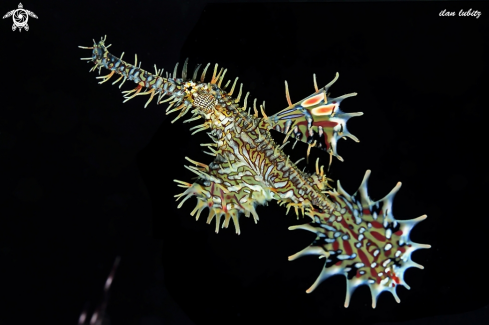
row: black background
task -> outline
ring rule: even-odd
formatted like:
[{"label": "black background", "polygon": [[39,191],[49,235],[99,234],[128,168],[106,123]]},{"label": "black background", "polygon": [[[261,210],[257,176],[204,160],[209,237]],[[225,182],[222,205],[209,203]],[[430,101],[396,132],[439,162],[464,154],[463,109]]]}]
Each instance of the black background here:
[{"label": "black background", "polygon": [[[40,19],[29,18],[30,31],[12,32],[10,18],[1,21],[2,99],[0,113],[1,187],[0,222],[1,324],[75,324],[86,301],[92,309],[100,301],[104,281],[116,256],[122,257],[111,292],[106,318],[112,324],[250,324],[273,323],[298,324],[324,323],[379,324],[486,324],[488,319],[487,242],[487,115],[487,4],[481,2],[353,3],[295,3],[241,4],[141,1],[137,3],[84,1],[76,4],[48,2],[23,2],[24,8],[33,11]],[[172,179],[190,181],[193,175],[183,167],[185,156],[208,164],[212,159],[201,152],[200,143],[209,142],[204,133],[191,136],[187,125],[165,119],[165,105],[142,108],[147,98],[136,98],[123,105],[119,88],[108,83],[98,85],[88,64],[78,58],[91,56],[77,45],[89,46],[106,33],[111,52],[131,62],[135,52],[143,68],[153,71],[153,64],[172,72],[175,63],[189,57],[191,71],[196,63],[216,62],[228,69],[227,78],[239,77],[251,99],[265,100],[269,115],[286,107],[284,80],[288,81],[293,103],[313,93],[312,73],[316,73],[319,86],[327,84],[338,70],[340,78],[331,89],[332,97],[355,91],[359,95],[342,102],[345,112],[364,112],[364,116],[352,119],[347,127],[361,142],[340,140],[338,151],[346,162],[333,161],[331,174],[351,194],[357,189],[367,168],[372,170],[369,187],[372,199],[381,199],[399,180],[404,183],[393,204],[396,219],[411,219],[426,213],[429,217],[412,231],[412,240],[433,245],[412,255],[415,261],[425,266],[425,270],[409,269],[405,277],[412,290],[398,289],[400,305],[387,292],[380,296],[377,309],[372,310],[369,289],[363,286],[354,293],[349,309],[344,309],[345,281],[341,276],[327,280],[312,294],[304,293],[320,272],[323,262],[309,256],[289,263],[286,257],[306,247],[315,235],[299,231],[289,232],[286,227],[303,222],[271,202],[268,207],[259,207],[260,223],[241,217],[242,234],[238,237],[230,227],[215,235],[213,226],[205,225],[206,212],[197,223],[189,214],[196,203],[189,199],[179,211],[172,195],[181,192]],[[482,11],[482,17],[439,17],[443,9],[457,12],[470,9]],[[284,147],[296,159],[304,156],[307,146],[298,144],[295,149]],[[313,149],[309,170],[318,156],[326,163],[328,156]],[[17,1],[2,1],[3,12],[17,8]],[[284,137],[274,132],[277,142]]]}]

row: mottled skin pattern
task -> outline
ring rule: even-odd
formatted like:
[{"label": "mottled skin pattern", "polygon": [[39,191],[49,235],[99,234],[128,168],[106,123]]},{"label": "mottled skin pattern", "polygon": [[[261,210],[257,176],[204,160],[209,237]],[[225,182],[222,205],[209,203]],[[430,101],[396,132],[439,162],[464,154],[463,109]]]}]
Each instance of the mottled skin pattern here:
[{"label": "mottled skin pattern", "polygon": [[[229,218],[233,218],[237,234],[240,232],[237,216],[240,211],[248,216],[251,211],[256,222],[258,219],[254,207],[256,203],[263,204],[267,201],[275,199],[293,206],[302,208],[315,206],[327,209],[332,203],[322,191],[327,178],[319,182],[318,175],[309,175],[302,172],[295,166],[275,143],[269,132],[270,126],[266,119],[252,116],[238,110],[232,112],[224,106],[216,105],[210,118],[207,122],[211,127],[217,149],[214,153],[216,157],[215,161],[197,172],[204,182],[194,184],[181,195],[186,195],[185,199],[193,195],[203,202],[198,204],[197,209],[199,214],[206,207],[210,208],[210,219],[214,213],[219,217],[225,215],[224,227],[228,226]],[[216,233],[220,223],[216,222]]]},{"label": "mottled skin pattern", "polygon": [[185,122],[203,119],[204,123],[192,128],[194,133],[206,130],[213,143],[202,144],[215,159],[208,165],[185,158],[193,164],[185,167],[198,175],[198,180],[193,184],[175,180],[186,191],[176,196],[178,200],[183,198],[178,207],[191,197],[197,197],[197,205],[191,213],[197,220],[204,209],[209,208],[208,224],[216,217],[216,234],[224,216],[222,226],[227,228],[232,218],[237,233],[240,233],[238,217],[241,213],[258,221],[255,207],[272,200],[293,208],[299,217],[300,212],[311,219],[310,223],[288,228],[314,232],[317,236],[310,246],[291,256],[289,260],[312,254],[325,259],[325,264],[317,280],[306,292],[311,292],[325,279],[336,274],[343,274],[347,279],[345,307],[349,305],[351,295],[355,288],[364,284],[369,286],[372,294],[372,308],[376,306],[377,298],[382,291],[390,291],[399,303],[396,291],[397,284],[410,288],[404,281],[404,271],[410,267],[424,268],[411,260],[411,253],[418,248],[429,248],[429,245],[413,243],[408,237],[412,227],[427,216],[405,221],[396,220],[392,214],[392,200],[400,187],[400,183],[385,197],[378,201],[371,201],[367,191],[368,170],[358,190],[352,196],[345,192],[338,181],[336,189],[331,187],[322,167],[316,161],[316,173],[302,173],[270,136],[269,130],[276,129],[297,140],[308,143],[310,148],[316,146],[341,159],[336,152],[337,140],[346,137],[359,141],[346,130],[346,121],[353,116],[358,116],[363,113],[344,113],[339,108],[340,100],[357,94],[350,94],[331,99],[327,91],[339,75],[325,87],[318,89],[314,78],[316,92],[296,104],[292,104],[287,88],[286,95],[289,107],[270,117],[265,114],[264,105],[260,105],[261,118],[254,100],[253,108],[254,114],[246,111],[248,93],[245,98],[243,107],[239,106],[242,90],[242,85],[236,98],[232,97],[235,89],[237,77],[229,93],[225,91],[227,85],[221,88],[226,70],[217,73],[217,64],[210,82],[204,82],[207,66],[197,82],[198,65],[191,78],[187,78],[187,60],[184,65],[181,78],[177,78],[177,66],[174,72],[163,77],[162,72],[155,67],[155,75],[136,66],[128,63],[108,53],[105,38],[92,46],[83,48],[92,50],[92,57],[84,59],[96,64],[91,70],[105,68],[112,71],[106,76],[99,77],[102,84],[118,73],[121,77],[114,82],[132,80],[137,84],[135,89],[124,92],[126,101],[137,95],[150,95],[145,107],[158,95],[158,103],[170,102],[166,114],[181,111],[172,123],[190,111],[194,116]]}]

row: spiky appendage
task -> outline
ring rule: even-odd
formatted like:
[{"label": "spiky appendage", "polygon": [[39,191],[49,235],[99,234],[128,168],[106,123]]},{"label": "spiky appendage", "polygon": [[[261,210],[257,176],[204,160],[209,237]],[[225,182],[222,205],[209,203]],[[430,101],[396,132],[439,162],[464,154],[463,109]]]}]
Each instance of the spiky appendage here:
[{"label": "spiky appendage", "polygon": [[271,128],[287,135],[299,141],[309,144],[307,157],[312,146],[326,151],[340,160],[343,161],[342,157],[337,154],[337,143],[340,138],[344,139],[349,138],[359,143],[358,138],[349,132],[347,128],[347,122],[350,118],[363,115],[363,112],[349,113],[343,112],[340,108],[340,103],[345,99],[357,95],[357,93],[346,94],[335,98],[329,96],[329,90],[339,77],[337,72],[335,78],[325,86],[321,88],[317,87],[316,77],[314,74],[314,87],[316,92],[296,103],[292,104],[289,93],[287,81],[285,82],[288,107],[268,118]]},{"label": "spiky appendage", "polygon": [[240,235],[239,216],[241,212],[248,218],[251,213],[256,224],[259,219],[254,206],[258,204],[263,204],[271,199],[260,191],[247,191],[245,187],[235,192],[228,191],[225,187],[215,182],[211,182],[207,185],[202,185],[198,183],[191,184],[177,180],[173,180],[181,187],[188,188],[183,193],[176,195],[177,201],[183,197],[183,199],[178,206],[179,209],[186,200],[192,197],[197,197],[197,205],[191,213],[192,216],[196,215],[196,220],[198,220],[202,211],[206,208],[209,208],[209,214],[207,220],[207,224],[211,223],[215,215],[216,219],[216,224],[215,233],[219,232],[220,221],[222,216],[225,218],[221,228],[228,228],[230,219],[232,219],[236,230],[236,234]]},{"label": "spiky appendage", "polygon": [[305,213],[314,221],[308,224],[289,227],[289,230],[302,229],[315,233],[317,237],[307,248],[289,257],[289,261],[305,255],[319,255],[319,258],[325,258],[325,264],[319,276],[314,283],[306,292],[310,293],[323,281],[334,275],[339,274],[345,275],[347,284],[346,297],[344,306],[348,307],[352,293],[360,285],[367,284],[371,290],[372,298],[372,308],[375,308],[378,297],[383,291],[390,291],[399,304],[400,300],[396,293],[396,285],[402,285],[408,289],[411,288],[404,282],[404,272],[411,267],[424,268],[411,260],[412,251],[422,248],[428,248],[432,246],[412,242],[409,237],[411,229],[419,222],[427,218],[426,215],[410,220],[396,220],[392,213],[392,200],[402,184],[397,184],[391,192],[381,200],[373,202],[368,195],[367,184],[370,173],[368,169],[359,188],[353,195],[349,195],[338,182],[337,190],[329,193],[331,199],[337,207],[332,214],[327,211],[319,211],[311,209]]}]

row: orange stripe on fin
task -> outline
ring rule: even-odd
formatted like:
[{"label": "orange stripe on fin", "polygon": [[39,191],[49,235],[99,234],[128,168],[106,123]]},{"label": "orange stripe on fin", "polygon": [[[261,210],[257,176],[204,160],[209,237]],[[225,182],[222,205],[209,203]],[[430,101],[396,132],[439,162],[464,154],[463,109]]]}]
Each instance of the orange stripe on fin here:
[{"label": "orange stripe on fin", "polygon": [[307,107],[318,104],[324,97],[323,94],[318,94],[306,100],[301,103],[301,106],[306,107]]},{"label": "orange stripe on fin", "polygon": [[[314,115],[330,115],[332,112],[335,106],[335,104],[332,104],[328,105],[323,105],[315,108],[311,110],[311,113]],[[321,95],[320,95],[321,97],[323,96]]]}]

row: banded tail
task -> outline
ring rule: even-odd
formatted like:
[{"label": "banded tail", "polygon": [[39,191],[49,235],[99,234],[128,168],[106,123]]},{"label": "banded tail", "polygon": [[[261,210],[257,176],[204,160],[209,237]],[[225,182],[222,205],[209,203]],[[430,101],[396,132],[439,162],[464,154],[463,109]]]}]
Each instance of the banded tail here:
[{"label": "banded tail", "polygon": [[329,195],[335,206],[335,210],[332,214],[326,211],[320,211],[312,209],[305,213],[313,220],[307,224],[289,227],[289,230],[301,229],[316,233],[317,237],[308,247],[289,257],[289,261],[307,255],[317,255],[325,260],[322,271],[314,283],[306,292],[310,293],[323,281],[336,274],[343,274],[346,278],[346,296],[344,306],[348,307],[352,294],[357,287],[365,284],[369,286],[372,296],[372,308],[376,307],[378,296],[384,291],[389,291],[399,304],[400,300],[396,293],[397,286],[402,285],[410,290],[409,286],[404,280],[404,273],[409,267],[425,268],[411,260],[411,253],[418,249],[432,247],[428,245],[415,243],[411,241],[409,236],[412,228],[421,221],[428,217],[424,215],[410,220],[396,220],[392,213],[392,203],[395,195],[401,187],[401,183],[397,184],[388,195],[378,201],[372,201],[368,195],[367,182],[370,174],[368,169],[359,188],[353,195],[349,195],[337,181],[337,190],[330,191]]}]

